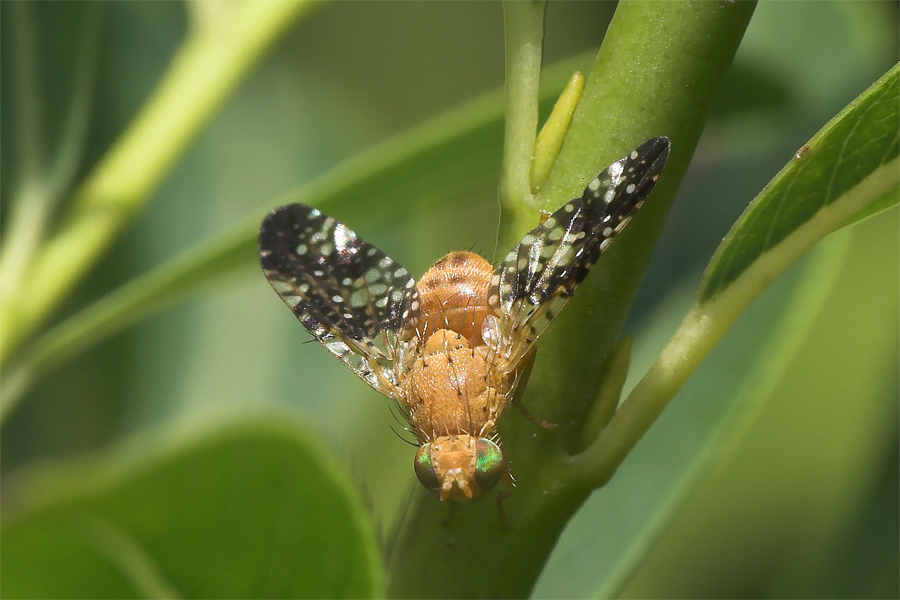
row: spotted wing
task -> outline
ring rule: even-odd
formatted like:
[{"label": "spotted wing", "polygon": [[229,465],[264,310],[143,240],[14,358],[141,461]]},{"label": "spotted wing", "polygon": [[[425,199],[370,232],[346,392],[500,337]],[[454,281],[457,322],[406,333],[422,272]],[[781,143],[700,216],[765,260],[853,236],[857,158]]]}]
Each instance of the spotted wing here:
[{"label": "spotted wing", "polygon": [[565,303],[615,237],[627,224],[652,190],[667,159],[670,147],[669,138],[657,137],[647,141],[628,155],[613,163],[588,184],[582,196],[567,203],[523,237],[521,241],[502,261],[495,271],[492,305],[499,305],[500,320],[496,334],[509,354],[509,366],[517,365]]},{"label": "spotted wing", "polygon": [[351,230],[318,210],[302,204],[291,204],[270,212],[261,224],[258,241],[260,263],[267,280],[304,326],[324,347],[375,389],[397,399],[397,384],[416,340],[411,334],[419,308],[417,287],[408,271],[374,246],[363,241]]}]

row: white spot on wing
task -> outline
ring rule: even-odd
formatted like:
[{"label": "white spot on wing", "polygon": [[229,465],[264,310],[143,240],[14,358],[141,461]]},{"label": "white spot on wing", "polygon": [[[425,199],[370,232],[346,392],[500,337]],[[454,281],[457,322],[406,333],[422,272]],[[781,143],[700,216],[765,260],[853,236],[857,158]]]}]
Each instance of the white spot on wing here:
[{"label": "white spot on wing", "polygon": [[336,250],[340,253],[345,253],[348,249],[351,243],[355,241],[356,237],[355,233],[342,224],[338,223],[335,227],[333,235]]}]

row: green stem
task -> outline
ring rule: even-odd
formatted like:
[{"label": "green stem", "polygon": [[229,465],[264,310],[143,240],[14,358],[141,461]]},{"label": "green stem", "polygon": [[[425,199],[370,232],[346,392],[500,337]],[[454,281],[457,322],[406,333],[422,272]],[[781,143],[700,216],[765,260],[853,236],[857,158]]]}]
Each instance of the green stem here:
[{"label": "green stem", "polygon": [[600,434],[608,425],[616,413],[622,394],[622,390],[627,378],[634,338],[626,335],[612,350],[603,367],[601,383],[597,396],[582,428],[579,448],[586,448],[592,445]]},{"label": "green stem", "polygon": [[99,56],[103,5],[99,3],[85,3],[85,13],[83,20],[78,58],[74,74],[74,87],[71,100],[67,109],[65,122],[60,143],[49,177],[53,205],[58,204],[73,184],[79,169],[89,128]]},{"label": "green stem", "polygon": [[32,14],[33,6],[29,3],[16,3],[9,5],[10,33],[13,48],[11,66],[15,84],[13,88],[16,111],[16,145],[20,163],[20,178],[24,180],[39,179],[45,169],[44,128],[44,110],[42,98],[39,92],[39,65],[37,53],[36,26]]},{"label": "green stem", "polygon": [[22,180],[11,201],[10,226],[4,236],[0,260],[0,289],[4,298],[16,298],[20,291],[20,285],[32,259],[45,235],[52,212],[71,185],[80,164],[89,123],[99,47],[100,3],[85,3],[78,58],[73,77],[73,93],[67,112],[61,140],[52,167],[42,153],[41,98],[35,89],[34,71],[38,68],[29,31],[33,27],[26,3],[11,4],[12,16],[20,23],[12,28],[16,38],[14,54],[17,58],[15,72],[18,94],[17,107],[22,113],[19,131],[19,151],[24,163]]},{"label": "green stem", "polygon": [[[523,402],[538,417],[561,425],[553,433],[543,431],[513,411],[501,420],[500,430],[517,482],[517,489],[504,506],[510,529],[505,531],[494,503],[487,499],[458,505],[448,525],[441,524],[449,508],[423,491],[408,510],[393,547],[389,569],[389,594],[395,597],[527,597],[565,525],[592,489],[567,469],[568,456],[576,452],[582,439],[578,424],[584,423],[595,399],[603,362],[615,341],[664,218],[699,136],[718,86],[733,57],[754,8],[754,3],[620,2],[568,132],[560,156],[538,198],[541,208],[554,209],[581,192],[586,182],[601,169],[653,135],[669,135],[673,144],[672,156],[657,190],[634,222],[610,250],[571,303],[541,339],[537,360]],[[504,244],[515,244],[529,225],[525,223],[514,224],[504,230]]]},{"label": "green stem", "polygon": [[32,13],[33,7],[29,2],[8,4],[12,45],[11,62],[16,122],[13,128],[19,165],[19,173],[11,195],[9,220],[4,232],[0,254],[0,298],[7,298],[17,293],[27,266],[43,236],[49,213],[48,195],[44,179],[46,168],[43,103],[38,88],[39,65],[36,49],[36,31]]},{"label": "green stem", "polygon": [[529,208],[532,200],[530,180],[531,165],[537,132],[544,20],[546,0],[524,2],[517,0],[508,0],[503,3],[506,44],[506,116],[503,157],[499,190],[500,205],[506,219],[518,220],[525,213],[533,215],[534,210]]},{"label": "green stem", "polygon": [[186,148],[264,52],[312,4],[297,1],[234,3],[230,14],[211,27],[198,31],[185,42],[173,60],[168,72],[136,119],[75,193],[72,205],[60,229],[39,252],[18,297],[4,300],[0,308],[0,319],[4,324],[0,345],[0,364],[54,310],[109,246],[122,229],[144,205]]}]

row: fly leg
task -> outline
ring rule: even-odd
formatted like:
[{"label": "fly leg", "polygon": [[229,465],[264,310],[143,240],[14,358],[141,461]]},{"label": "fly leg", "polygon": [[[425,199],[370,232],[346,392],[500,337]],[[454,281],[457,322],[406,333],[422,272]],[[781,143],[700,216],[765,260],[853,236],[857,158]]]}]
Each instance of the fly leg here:
[{"label": "fly leg", "polygon": [[526,419],[539,426],[551,432],[555,430],[557,426],[556,424],[545,421],[536,417],[526,409],[524,405],[517,399],[515,403],[520,411]]}]

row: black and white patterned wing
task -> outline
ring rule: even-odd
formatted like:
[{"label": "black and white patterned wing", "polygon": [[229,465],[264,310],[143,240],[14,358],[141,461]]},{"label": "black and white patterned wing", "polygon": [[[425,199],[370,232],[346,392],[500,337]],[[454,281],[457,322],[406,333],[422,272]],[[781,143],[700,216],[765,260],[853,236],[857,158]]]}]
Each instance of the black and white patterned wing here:
[{"label": "black and white patterned wing", "polygon": [[525,235],[519,244],[504,258],[495,271],[491,303],[499,306],[500,318],[489,338],[497,337],[500,352],[509,357],[509,366],[518,364],[565,303],[618,233],[625,227],[654,187],[668,157],[670,144],[667,137],[656,137],[648,140],[628,155],[610,165],[588,184],[582,196],[567,203],[548,217],[545,221]]},{"label": "black and white patterned wing", "polygon": [[267,280],[304,326],[324,347],[375,389],[393,398],[398,398],[397,385],[417,342],[412,334],[419,310],[418,290],[408,271],[374,246],[363,241],[350,229],[318,210],[302,204],[291,204],[270,212],[261,224],[258,241],[260,263]]}]

